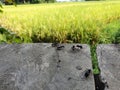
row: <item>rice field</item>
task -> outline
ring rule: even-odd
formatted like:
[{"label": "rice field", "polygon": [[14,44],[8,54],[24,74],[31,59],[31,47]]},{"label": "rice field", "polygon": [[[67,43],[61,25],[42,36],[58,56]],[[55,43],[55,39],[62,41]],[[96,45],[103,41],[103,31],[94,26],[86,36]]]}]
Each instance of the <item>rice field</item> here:
[{"label": "rice field", "polygon": [[101,43],[111,43],[115,41],[116,32],[117,33],[118,33],[120,29],[120,1],[110,1],[108,2],[102,1],[100,2],[75,2],[63,3],[45,4],[17,5],[17,7],[13,6],[3,6],[3,10],[4,12],[0,14],[0,26],[5,28],[13,32],[22,39],[22,41],[26,43],[33,42],[52,42],[71,43],[75,42],[78,43],[94,44]]}]

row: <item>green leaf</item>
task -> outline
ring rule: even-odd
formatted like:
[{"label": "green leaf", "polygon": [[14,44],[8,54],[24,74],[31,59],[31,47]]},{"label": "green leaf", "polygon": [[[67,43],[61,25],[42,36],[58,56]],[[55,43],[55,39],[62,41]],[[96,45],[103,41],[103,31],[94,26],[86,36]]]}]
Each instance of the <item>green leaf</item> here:
[{"label": "green leaf", "polygon": [[93,73],[95,74],[99,74],[101,72],[97,69],[99,68],[95,68],[94,70],[93,68]]},{"label": "green leaf", "polygon": [[4,42],[2,41],[7,42],[6,37],[4,34],[0,34],[0,42]]}]

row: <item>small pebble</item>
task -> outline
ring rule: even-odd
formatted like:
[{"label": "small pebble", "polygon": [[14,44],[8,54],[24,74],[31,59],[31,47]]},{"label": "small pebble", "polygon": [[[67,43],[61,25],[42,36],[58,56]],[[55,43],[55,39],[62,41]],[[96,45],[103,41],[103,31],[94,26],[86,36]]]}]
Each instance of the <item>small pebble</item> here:
[{"label": "small pebble", "polygon": [[57,64],[57,68],[60,68],[62,66],[58,65]]},{"label": "small pebble", "polygon": [[76,66],[77,71],[78,70],[82,70],[82,67],[80,66]]},{"label": "small pebble", "polygon": [[68,80],[71,80],[73,78],[69,77],[68,76]]},{"label": "small pebble", "polygon": [[62,60],[58,60],[58,63],[62,62],[60,61]]}]

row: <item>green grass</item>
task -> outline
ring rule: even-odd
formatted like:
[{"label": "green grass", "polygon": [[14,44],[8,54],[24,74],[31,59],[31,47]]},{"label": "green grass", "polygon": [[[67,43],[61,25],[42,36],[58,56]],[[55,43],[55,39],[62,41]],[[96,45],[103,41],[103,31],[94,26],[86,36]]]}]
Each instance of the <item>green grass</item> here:
[{"label": "green grass", "polygon": [[[102,43],[120,43],[120,1],[110,1],[108,2],[103,1],[99,2],[78,2],[64,3],[44,4],[24,5],[17,5],[17,7],[13,6],[3,6],[3,11],[4,11],[0,16],[0,26],[5,28],[10,31],[10,32],[8,32],[3,29],[0,29],[6,32],[8,34],[2,33],[0,35],[0,41],[3,42],[13,43],[14,42],[22,43],[22,42],[26,43],[33,42],[51,42],[70,43],[83,43],[91,45],[91,51],[93,63],[94,70],[94,74],[99,72],[97,63],[97,59],[95,51],[96,49],[96,45]],[[11,30],[13,33],[14,31],[14,35],[10,35]]]}]

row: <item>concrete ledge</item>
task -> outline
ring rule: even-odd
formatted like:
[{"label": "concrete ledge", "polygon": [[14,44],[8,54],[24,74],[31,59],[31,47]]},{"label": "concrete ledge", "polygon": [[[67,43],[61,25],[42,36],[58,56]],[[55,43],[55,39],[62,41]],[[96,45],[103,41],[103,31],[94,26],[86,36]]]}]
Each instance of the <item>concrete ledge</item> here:
[{"label": "concrete ledge", "polygon": [[107,82],[108,86],[106,86],[105,90],[120,90],[120,45],[116,45],[110,44],[112,45],[98,45],[97,47],[97,51],[98,61],[101,72],[101,74],[103,82]]},{"label": "concrete ledge", "polygon": [[95,90],[93,75],[91,72],[86,79],[85,74],[87,69],[88,71],[88,69],[92,70],[91,58],[90,53],[90,49],[88,45],[82,45],[83,48],[82,49],[73,51],[71,48],[74,45],[70,44],[64,44],[65,48],[64,48],[61,50],[57,50],[56,47],[52,47],[50,43],[42,43],[38,44],[15,44],[7,45],[9,44],[4,45],[0,45],[0,90]]}]

